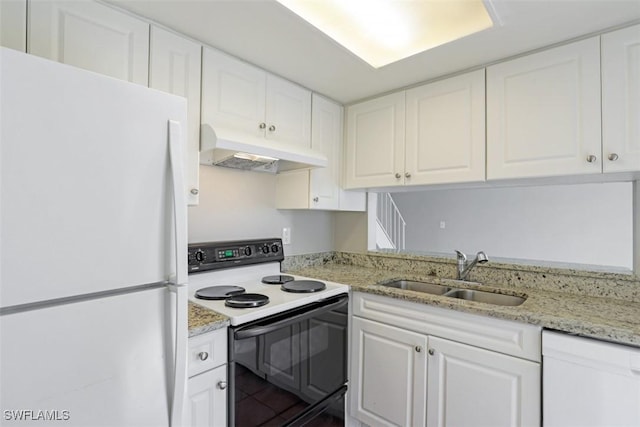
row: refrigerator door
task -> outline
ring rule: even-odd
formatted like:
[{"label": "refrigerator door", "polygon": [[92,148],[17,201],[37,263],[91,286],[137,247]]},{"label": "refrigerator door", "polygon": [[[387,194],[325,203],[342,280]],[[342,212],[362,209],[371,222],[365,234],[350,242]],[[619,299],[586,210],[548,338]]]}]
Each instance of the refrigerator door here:
[{"label": "refrigerator door", "polygon": [[165,286],[153,289],[127,293],[109,297],[83,301],[0,316],[0,356],[2,425],[45,425],[58,424],[68,426],[169,426],[172,383],[173,359],[164,355],[172,353],[170,336],[163,331],[170,330],[175,308],[175,294]]},{"label": "refrigerator door", "polygon": [[[169,120],[186,124],[186,100],[182,98],[7,49],[0,49],[0,253],[0,307],[7,307],[167,281],[176,277],[174,219],[168,142]],[[177,127],[182,141],[186,140],[186,125]]]}]

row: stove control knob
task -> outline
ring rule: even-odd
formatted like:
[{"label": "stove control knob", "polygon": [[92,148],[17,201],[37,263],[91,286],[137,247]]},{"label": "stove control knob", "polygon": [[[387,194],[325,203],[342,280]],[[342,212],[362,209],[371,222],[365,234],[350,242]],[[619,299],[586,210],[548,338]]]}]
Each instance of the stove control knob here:
[{"label": "stove control knob", "polygon": [[201,250],[197,250],[199,251],[196,251],[194,256],[197,262],[203,262],[204,261],[206,257],[204,252]]},{"label": "stove control knob", "polygon": [[275,244],[274,243],[271,247],[271,252],[276,253],[279,251],[279,247]]},{"label": "stove control knob", "polygon": [[270,250],[268,245],[263,245],[265,246],[262,246],[261,250],[263,254],[268,254]]},{"label": "stove control knob", "polygon": [[243,252],[245,256],[250,256],[252,254],[252,250],[251,247],[248,246],[244,248]]}]

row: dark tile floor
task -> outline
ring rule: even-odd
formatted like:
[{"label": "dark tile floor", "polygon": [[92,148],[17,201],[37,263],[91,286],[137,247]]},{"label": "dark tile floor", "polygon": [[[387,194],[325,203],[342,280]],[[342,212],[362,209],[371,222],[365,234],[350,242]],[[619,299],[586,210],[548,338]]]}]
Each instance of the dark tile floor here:
[{"label": "dark tile floor", "polygon": [[[242,373],[237,372],[236,379],[236,427],[281,426],[288,420],[305,409],[309,405],[293,394],[274,386],[251,372],[236,365],[238,369],[242,369]],[[306,425],[312,427],[343,427],[343,421],[328,414],[322,414]]]}]

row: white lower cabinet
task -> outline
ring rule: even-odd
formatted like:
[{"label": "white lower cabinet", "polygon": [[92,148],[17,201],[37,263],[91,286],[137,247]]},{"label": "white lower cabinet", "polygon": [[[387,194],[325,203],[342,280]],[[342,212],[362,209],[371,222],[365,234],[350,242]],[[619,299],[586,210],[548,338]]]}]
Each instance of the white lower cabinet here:
[{"label": "white lower cabinet", "polygon": [[350,387],[350,416],[367,425],[376,426],[453,426],[539,426],[541,419],[540,392],[541,388],[540,347],[541,327],[469,314],[375,295],[356,293],[352,294],[353,316],[351,324]]},{"label": "white lower cabinet", "polygon": [[534,426],[540,424],[540,364],[436,337],[429,337],[429,347],[427,405],[427,426]]},{"label": "white lower cabinet", "polygon": [[227,401],[226,390],[227,366],[224,365],[196,376],[189,379],[188,388],[188,404],[186,425],[196,427],[204,426],[211,427],[226,426],[226,420]]},{"label": "white lower cabinet", "polygon": [[352,321],[352,356],[353,360],[351,374],[351,416],[371,425],[398,426],[417,426],[424,425],[426,420],[427,336],[365,319],[354,317]]},{"label": "white lower cabinet", "polygon": [[187,386],[187,395],[184,421],[186,426],[201,427],[210,427],[227,426],[227,329],[223,328],[209,333],[196,336],[189,339],[189,353],[188,368],[189,378]]}]

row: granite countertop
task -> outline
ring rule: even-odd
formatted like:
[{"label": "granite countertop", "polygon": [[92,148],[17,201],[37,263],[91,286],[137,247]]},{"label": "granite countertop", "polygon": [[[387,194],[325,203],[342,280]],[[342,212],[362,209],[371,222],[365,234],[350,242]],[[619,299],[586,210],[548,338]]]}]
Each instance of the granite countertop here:
[{"label": "granite countertop", "polygon": [[379,284],[398,279],[418,280],[435,283],[439,280],[432,274],[423,275],[388,269],[339,264],[329,262],[322,265],[310,266],[295,266],[286,272],[293,274],[350,285],[353,291],[370,293],[472,313],[533,324],[548,328],[640,347],[640,302],[627,299],[597,296],[586,296],[573,293],[527,287],[501,286],[484,280],[482,285],[476,284],[460,285],[457,281],[454,287],[464,287],[482,289],[492,289],[502,293],[528,297],[521,306],[498,306],[382,286]]},{"label": "granite countertop", "polygon": [[227,317],[209,309],[189,301],[188,308],[188,321],[189,329],[188,336],[191,337],[209,332],[217,329],[226,327],[229,325],[229,321]]}]

